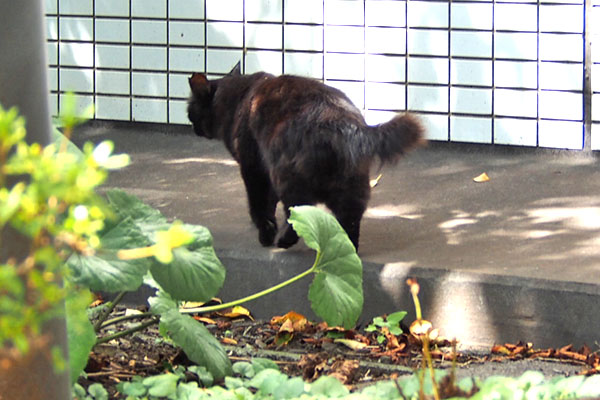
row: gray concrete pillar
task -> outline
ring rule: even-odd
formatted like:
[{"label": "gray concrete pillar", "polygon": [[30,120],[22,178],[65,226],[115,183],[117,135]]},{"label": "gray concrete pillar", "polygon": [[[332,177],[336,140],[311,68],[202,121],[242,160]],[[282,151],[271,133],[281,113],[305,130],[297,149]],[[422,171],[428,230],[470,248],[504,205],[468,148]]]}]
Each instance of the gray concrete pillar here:
[{"label": "gray concrete pillar", "polygon": [[[21,113],[26,119],[27,142],[49,143],[51,130],[48,100],[47,65],[43,0],[27,0],[25,1],[0,1],[0,102],[5,109],[16,105]],[[63,400],[71,398],[69,376],[68,371],[58,374],[54,372],[50,350],[51,346],[61,346],[66,356],[66,330],[64,318],[50,322],[44,329],[50,338],[50,343],[40,347],[34,347],[28,356],[12,363],[3,363],[0,367],[0,400],[32,399]],[[4,259],[9,255],[20,257],[26,254],[27,244],[22,237],[8,229],[2,232],[3,237],[0,258]]]}]

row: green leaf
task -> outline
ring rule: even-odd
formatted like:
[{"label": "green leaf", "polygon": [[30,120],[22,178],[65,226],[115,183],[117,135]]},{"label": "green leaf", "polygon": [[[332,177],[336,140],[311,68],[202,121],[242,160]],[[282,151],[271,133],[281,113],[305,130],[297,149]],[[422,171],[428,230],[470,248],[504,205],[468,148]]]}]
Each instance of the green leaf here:
[{"label": "green leaf", "polygon": [[269,395],[275,393],[276,389],[282,384],[288,380],[287,376],[279,371],[272,369],[265,369],[257,374],[248,384],[248,386],[258,389],[262,395]]},{"label": "green leaf", "polygon": [[86,394],[86,390],[80,385],[78,383],[74,383],[72,387],[72,393],[74,397],[78,399],[82,399],[85,398]]},{"label": "green leaf", "polygon": [[194,366],[196,365],[188,367],[189,371],[197,375],[199,380],[202,384],[205,387],[209,387],[213,385],[214,379],[211,373],[203,366]]},{"label": "green leaf", "polygon": [[301,377],[294,377],[284,382],[279,386],[274,394],[274,399],[296,399],[300,397],[304,393],[304,389],[305,385]]},{"label": "green leaf", "polygon": [[4,225],[14,214],[18,209],[21,203],[22,195],[26,187],[23,182],[18,182],[9,190],[4,187],[0,189],[0,226]]},{"label": "green leaf", "polygon": [[152,396],[161,397],[166,397],[176,393],[177,387],[177,383],[180,378],[176,375],[172,374],[163,374],[161,375],[153,376],[146,378],[142,381],[144,386],[148,387],[148,394]]},{"label": "green leaf", "polygon": [[66,319],[70,369],[71,383],[75,383],[87,364],[90,351],[96,342],[96,335],[92,325],[88,317],[86,309],[92,300],[92,296],[88,289],[75,290],[71,287],[67,292],[65,301],[66,305]]},{"label": "green leaf", "polygon": [[326,398],[335,398],[347,396],[349,393],[348,389],[344,386],[341,382],[334,378],[329,376],[322,376],[313,383],[312,382],[310,393],[317,396],[323,396]]},{"label": "green leaf", "polygon": [[315,271],[315,277],[310,287],[308,295],[313,311],[331,326],[342,326],[347,329],[353,328],[362,310],[363,302],[362,277],[362,264],[353,245],[345,232],[338,222],[331,214],[312,206],[299,206],[290,209],[291,213],[289,220],[295,230],[304,240],[307,245],[317,251],[316,261],[313,267]]},{"label": "green leaf", "polygon": [[94,383],[88,387],[88,392],[92,397],[95,400],[108,400],[108,393],[106,389],[99,383]]},{"label": "green leaf", "polygon": [[233,390],[244,386],[244,382],[243,379],[236,377],[227,376],[225,379],[224,384],[225,382],[225,387],[230,390]]},{"label": "green leaf", "polygon": [[130,217],[141,230],[144,235],[150,240],[152,240],[156,231],[168,229],[169,224],[160,211],[142,202],[140,199],[121,190],[114,189],[108,191],[106,194],[108,202],[112,207],[120,218],[123,219]]},{"label": "green leaf", "polygon": [[85,285],[93,291],[105,291],[109,292],[132,291],[140,287],[144,276],[148,270],[151,261],[146,259],[128,260],[120,260],[117,255],[118,250],[144,246],[148,243],[146,238],[131,218],[125,218],[101,237],[101,249],[93,255],[87,256],[79,254],[74,254],[69,258],[67,263],[71,269],[74,282]]},{"label": "green leaf", "polygon": [[173,398],[179,400],[202,400],[206,398],[201,390],[199,390],[197,382],[192,381],[192,382],[179,383],[176,394]]},{"label": "green leaf", "polygon": [[216,380],[232,374],[232,369],[231,364],[223,348],[214,336],[200,323],[189,316],[181,314],[178,310],[170,307],[168,301],[163,298],[154,297],[149,300],[152,311],[160,313],[161,323],[165,326],[168,331],[170,336],[175,343],[182,348],[190,360],[206,368]]},{"label": "green leaf", "polygon": [[116,385],[117,390],[121,393],[128,396],[137,397],[145,396],[148,390],[141,381],[133,381],[131,382],[121,382]]},{"label": "green leaf", "polygon": [[252,364],[248,362],[244,361],[240,361],[233,364],[232,369],[234,373],[246,378],[252,378],[255,374],[256,372]]},{"label": "green leaf", "polygon": [[151,272],[153,277],[162,288],[178,300],[195,301],[207,301],[216,295],[221,288],[225,279],[225,269],[216,255],[212,246],[212,239],[208,230],[200,226],[184,225],[184,227],[195,236],[194,242],[184,247],[179,247],[173,250],[173,260],[167,265],[154,261],[151,266]]},{"label": "green leaf", "polygon": [[404,319],[408,312],[404,311],[399,311],[391,314],[387,316],[387,320],[390,324],[397,325]]},{"label": "green leaf", "polygon": [[167,313],[170,311],[178,311],[178,305],[176,301],[172,299],[170,295],[164,291],[159,289],[156,295],[148,298],[148,302],[150,306],[150,311],[159,316]]},{"label": "green leaf", "polygon": [[394,382],[389,380],[377,382],[373,385],[369,385],[360,392],[362,396],[367,399],[397,399],[401,398],[397,387]]},{"label": "green leaf", "polygon": [[403,333],[402,329],[398,326],[391,326],[388,328],[390,333],[397,336],[402,334]]},{"label": "green leaf", "polygon": [[17,107],[12,107],[6,111],[0,104],[0,141],[2,141],[6,149],[8,149],[24,139],[26,135],[25,120],[22,116],[19,116]]},{"label": "green leaf", "polygon": [[279,366],[272,360],[264,358],[253,358],[251,361],[254,368],[254,370],[256,374],[264,370],[265,369],[273,369],[279,371]]}]

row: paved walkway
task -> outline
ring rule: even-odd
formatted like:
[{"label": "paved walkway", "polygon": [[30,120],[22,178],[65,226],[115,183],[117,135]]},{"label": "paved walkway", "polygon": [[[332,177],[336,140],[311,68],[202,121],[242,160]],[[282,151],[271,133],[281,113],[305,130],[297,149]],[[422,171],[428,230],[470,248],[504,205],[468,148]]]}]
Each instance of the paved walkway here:
[{"label": "paved walkway", "polygon": [[[600,338],[600,167],[596,158],[575,153],[557,153],[532,149],[434,144],[410,154],[395,167],[385,167],[363,220],[359,252],[365,267],[365,300],[364,323],[373,316],[413,307],[404,282],[407,276],[416,276],[422,284],[422,299],[426,316],[448,336],[457,336],[464,344],[476,346],[497,342],[525,340],[540,346],[558,346],[573,342],[593,344]],[[168,217],[204,225],[212,231],[216,248],[228,270],[228,280],[222,296],[232,299],[279,281],[310,266],[314,254],[302,244],[287,251],[262,248],[248,216],[244,189],[237,166],[220,143],[191,136],[191,128],[138,125],[113,125],[96,123],[81,129],[77,141],[110,139],[115,142],[116,151],[129,153],[134,163],[126,169],[112,174],[107,186],[122,188],[160,209]],[[304,284],[267,300],[258,301],[251,307],[256,315],[267,317],[293,309],[310,313]],[[485,172],[490,181],[476,184],[473,178]]]}]

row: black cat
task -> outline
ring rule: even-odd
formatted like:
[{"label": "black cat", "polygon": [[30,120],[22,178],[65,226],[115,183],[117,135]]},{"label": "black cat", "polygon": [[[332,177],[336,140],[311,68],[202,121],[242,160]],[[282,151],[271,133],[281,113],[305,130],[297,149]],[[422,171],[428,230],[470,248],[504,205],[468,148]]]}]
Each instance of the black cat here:
[{"label": "black cat", "polygon": [[[188,115],[196,135],[221,139],[240,166],[248,197],[250,215],[259,232],[259,241],[264,246],[273,245],[277,232],[275,212],[278,201],[282,201],[289,217],[289,206],[323,203],[331,210],[347,233],[354,245],[358,249],[360,222],[370,196],[370,166],[377,158],[382,163],[394,163],[405,152],[423,142],[423,127],[415,116],[408,114],[398,115],[388,122],[375,126],[368,126],[360,112],[342,92],[313,79],[289,75],[275,76],[262,72],[241,76],[239,64],[224,78],[209,81],[204,74],[194,73],[189,79],[191,94],[188,107]],[[298,236],[289,224],[276,243],[280,247],[287,248],[298,242]]]}]

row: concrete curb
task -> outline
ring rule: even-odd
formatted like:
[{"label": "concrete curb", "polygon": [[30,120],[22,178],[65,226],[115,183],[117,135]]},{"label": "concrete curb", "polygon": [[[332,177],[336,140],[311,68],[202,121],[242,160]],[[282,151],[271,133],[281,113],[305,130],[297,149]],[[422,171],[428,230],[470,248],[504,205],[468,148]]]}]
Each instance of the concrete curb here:
[{"label": "concrete curb", "polygon": [[[489,349],[491,344],[524,341],[533,342],[535,347],[560,347],[568,344],[592,346],[597,341],[600,328],[598,309],[600,302],[600,289],[596,285],[464,272],[418,268],[400,263],[384,265],[364,262],[363,288],[365,301],[359,324],[365,326],[376,316],[401,310],[409,311],[408,321],[414,320],[414,305],[406,282],[406,278],[417,278],[421,288],[419,296],[424,315],[448,339],[457,338],[462,347],[477,350]],[[292,255],[283,253],[269,257],[248,259],[231,251],[219,251],[220,257],[227,270],[226,283],[219,295],[223,300],[228,301],[254,293],[281,282],[309,268],[315,257],[307,252]],[[269,319],[275,315],[282,315],[291,310],[316,318],[307,299],[308,288],[313,278],[309,277],[280,291],[246,304],[256,318]]]},{"label": "concrete curb", "polygon": [[[421,286],[420,297],[424,315],[448,338],[456,337],[464,346],[488,348],[494,343],[529,341],[536,347],[560,347],[568,344],[593,346],[600,338],[600,172],[594,157],[568,152],[548,152],[539,150],[437,144],[411,154],[397,166],[385,170],[383,180],[373,192],[371,207],[363,220],[360,255],[364,265],[364,309],[360,322],[365,325],[372,317],[400,310],[413,311],[414,307],[404,280],[416,276]],[[226,267],[228,276],[220,296],[225,300],[236,299],[274,285],[309,268],[314,260],[314,253],[303,244],[283,252],[260,247],[248,217],[244,191],[237,167],[220,143],[182,134],[182,127],[160,127],[159,132],[137,124],[92,124],[82,129],[78,141],[112,139],[117,151],[131,154],[133,162],[126,170],[113,173],[106,186],[124,189],[160,210],[168,217],[206,226],[212,232],[217,253]],[[309,278],[270,296],[247,304],[257,318],[267,318],[293,310],[312,316],[307,297]],[[492,180],[484,184],[473,183],[472,178],[486,171]]]}]

